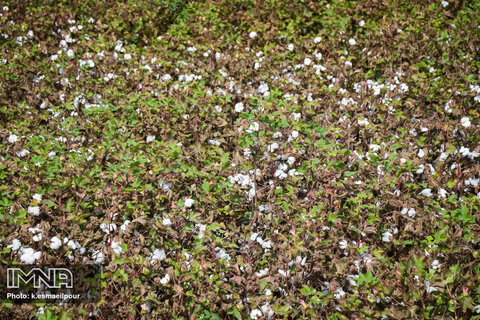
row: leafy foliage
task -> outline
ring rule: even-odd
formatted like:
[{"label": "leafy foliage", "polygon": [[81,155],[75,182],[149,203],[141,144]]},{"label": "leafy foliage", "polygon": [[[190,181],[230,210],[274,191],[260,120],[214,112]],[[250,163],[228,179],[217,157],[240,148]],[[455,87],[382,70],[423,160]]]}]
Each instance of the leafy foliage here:
[{"label": "leafy foliage", "polygon": [[260,0],[166,1],[61,1],[4,1],[0,19],[0,226],[2,262],[22,261],[22,249],[30,247],[42,254],[34,263],[98,263],[104,267],[103,298],[97,305],[24,305],[19,309],[6,302],[0,308],[5,317],[51,319],[113,318],[220,319],[283,319],[480,318],[479,218],[480,100],[479,1],[312,1]]}]

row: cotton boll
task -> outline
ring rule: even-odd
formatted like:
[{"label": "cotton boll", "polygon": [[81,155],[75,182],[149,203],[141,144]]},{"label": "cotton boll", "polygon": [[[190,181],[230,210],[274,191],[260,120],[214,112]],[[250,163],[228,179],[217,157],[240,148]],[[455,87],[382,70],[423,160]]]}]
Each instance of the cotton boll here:
[{"label": "cotton boll", "polygon": [[435,287],[431,286],[430,282],[426,280],[424,280],[424,282],[426,290],[427,293],[431,293],[437,291],[439,290]]},{"label": "cotton boll", "polygon": [[441,188],[438,192],[439,197],[442,198],[446,198],[446,196],[448,193],[445,189]]},{"label": "cotton boll", "polygon": [[282,170],[276,170],[276,172],[274,174],[275,177],[278,177],[279,180],[282,180],[287,178],[288,177],[286,173]]},{"label": "cotton boll", "polygon": [[39,216],[40,214],[40,208],[37,206],[29,206],[27,210],[28,213],[33,215],[34,216]]},{"label": "cotton boll", "polygon": [[411,218],[415,218],[416,216],[416,210],[414,208],[410,208],[408,211],[408,216]]},{"label": "cotton boll", "polygon": [[270,207],[268,205],[264,204],[259,206],[259,211],[261,212],[265,212],[263,213],[268,214],[270,211]]},{"label": "cotton boll", "polygon": [[166,285],[170,280],[170,278],[169,274],[166,274],[160,281],[160,282],[162,285]]},{"label": "cotton boll", "polygon": [[275,142],[271,144],[267,147],[267,151],[270,152],[274,152],[277,148],[278,150],[279,146],[278,143]]},{"label": "cotton boll", "polygon": [[107,223],[102,223],[100,226],[101,229],[104,233],[109,234],[111,232],[112,232],[117,229],[117,225],[115,223],[105,224]]},{"label": "cotton boll", "polygon": [[369,124],[369,123],[368,119],[359,119],[358,122],[359,125],[365,126]]},{"label": "cotton boll", "polygon": [[227,260],[227,262],[231,260],[231,256],[222,249],[218,247],[217,247],[214,249],[216,253],[216,258],[219,259],[223,259]]},{"label": "cotton boll", "polygon": [[282,269],[278,269],[278,273],[284,277],[286,277],[290,274],[290,270],[285,271]]},{"label": "cotton boll", "polygon": [[265,316],[266,314],[266,319],[269,320],[272,318],[275,313],[274,312],[270,306],[268,302],[265,303],[265,304],[261,306],[261,311],[262,311]]},{"label": "cotton boll", "polygon": [[67,246],[74,250],[78,249],[82,246],[78,243],[78,241],[69,240],[67,243]]},{"label": "cotton boll", "polygon": [[463,127],[467,128],[471,126],[471,123],[469,118],[467,117],[462,117],[461,119],[461,123]]},{"label": "cotton boll", "polygon": [[254,123],[249,126],[249,127],[246,131],[247,133],[251,133],[256,132],[259,130],[259,126],[258,122],[254,122]]},{"label": "cotton boll", "polygon": [[244,109],[244,104],[242,102],[238,102],[240,103],[235,104],[235,112],[237,112],[238,113],[243,111]]},{"label": "cotton boll", "polygon": [[51,243],[50,242],[50,247],[51,249],[56,250],[60,248],[62,244],[62,241],[57,237],[52,237],[50,241]]},{"label": "cotton boll", "polygon": [[203,224],[199,224],[198,227],[199,227],[199,231],[197,237],[199,239],[203,239],[205,235],[206,227],[207,226]]},{"label": "cotton boll", "polygon": [[282,133],[278,131],[274,133],[272,137],[272,138],[276,139],[282,137]]},{"label": "cotton boll", "polygon": [[304,65],[309,66],[312,62],[312,60],[311,59],[307,57],[307,58],[304,59]]},{"label": "cotton boll", "polygon": [[438,161],[443,162],[448,158],[448,153],[444,152],[442,152],[440,156]]},{"label": "cotton boll", "polygon": [[163,82],[171,80],[173,78],[169,75],[171,74],[164,74],[166,75],[162,75],[161,79]]},{"label": "cotton boll", "polygon": [[334,297],[337,301],[338,300],[344,297],[346,293],[345,292],[342,287],[337,287],[335,293],[334,292]]},{"label": "cotton boll", "polygon": [[294,45],[293,44],[288,44],[287,49],[287,50],[292,51],[294,50]]},{"label": "cotton boll", "polygon": [[391,238],[393,235],[391,232],[387,231],[388,232],[384,232],[382,235],[382,241],[386,242],[388,242],[386,243],[391,242]]},{"label": "cotton boll", "polygon": [[422,164],[420,164],[418,169],[416,171],[417,174],[422,174],[424,171],[425,166]]},{"label": "cotton boll", "polygon": [[295,119],[293,120],[297,122],[299,121],[301,117],[301,113],[292,113],[291,116]]},{"label": "cotton boll", "polygon": [[20,240],[16,239],[13,239],[12,244],[7,246],[7,248],[11,248],[13,250],[11,251],[16,251],[20,249],[21,248],[21,244]]},{"label": "cotton boll", "polygon": [[263,249],[270,249],[272,244],[272,241],[271,240],[267,241],[264,241],[262,238],[258,237],[257,237],[256,241],[261,245]]},{"label": "cotton boll", "polygon": [[257,32],[253,31],[249,33],[249,37],[252,39],[258,38],[256,37],[258,36]]},{"label": "cotton boll", "polygon": [[155,136],[151,135],[153,136],[147,136],[146,138],[146,142],[149,143],[155,140]]},{"label": "cotton boll", "polygon": [[189,208],[193,206],[194,202],[194,200],[190,198],[189,198],[185,200],[185,204],[184,202],[186,208]]},{"label": "cotton boll", "polygon": [[350,40],[349,38],[349,43],[352,47],[353,46],[356,44],[356,40],[352,38]]},{"label": "cotton boll", "polygon": [[370,149],[375,152],[378,152],[381,148],[379,145],[375,144],[370,144],[369,149]]},{"label": "cotton boll", "polygon": [[18,136],[14,134],[10,134],[8,138],[8,142],[14,144],[12,143],[16,143],[18,140]]},{"label": "cotton boll", "polygon": [[92,259],[93,259],[95,264],[103,264],[104,260],[105,260],[105,256],[104,255],[101,251],[102,250],[95,250],[92,255]]},{"label": "cotton boll", "polygon": [[264,95],[264,96],[268,96],[270,94],[269,89],[269,88],[268,84],[262,82],[259,86],[257,90],[257,92]]},{"label": "cotton boll", "polygon": [[256,272],[256,276],[258,277],[262,277],[268,274],[269,269],[267,268],[263,269],[259,270],[261,271]]},{"label": "cotton boll", "polygon": [[430,188],[425,188],[427,189],[422,190],[419,194],[423,196],[430,197],[433,195]]},{"label": "cotton boll", "polygon": [[365,25],[365,21],[363,20],[362,19],[359,23],[359,26],[362,27]]},{"label": "cotton boll", "polygon": [[162,261],[166,259],[166,255],[164,250],[162,249],[155,249],[152,254],[151,258],[152,262],[155,261]]},{"label": "cotton boll", "polygon": [[119,245],[121,244],[115,241],[112,241],[111,247],[115,254],[120,255],[123,251],[122,247]]},{"label": "cotton boll", "polygon": [[123,221],[125,222],[120,226],[120,228],[122,231],[126,231],[128,224],[132,221],[128,220]]},{"label": "cotton boll", "polygon": [[164,218],[162,222],[163,226],[170,226],[172,223],[171,219],[167,218]]},{"label": "cotton boll", "polygon": [[29,151],[25,149],[22,150],[16,153],[18,157],[24,157],[30,154],[30,151]]},{"label": "cotton boll", "polygon": [[263,316],[262,312],[258,309],[255,309],[250,312],[250,316],[252,320],[256,320]]},{"label": "cotton boll", "polygon": [[22,248],[21,250],[21,254],[20,261],[26,264],[34,264],[36,260],[40,259],[42,253],[39,251],[35,252],[33,248]]},{"label": "cotton boll", "polygon": [[466,148],[462,146],[459,151],[460,155],[461,153],[463,157],[465,157],[469,155],[470,153],[470,152],[469,148]]}]

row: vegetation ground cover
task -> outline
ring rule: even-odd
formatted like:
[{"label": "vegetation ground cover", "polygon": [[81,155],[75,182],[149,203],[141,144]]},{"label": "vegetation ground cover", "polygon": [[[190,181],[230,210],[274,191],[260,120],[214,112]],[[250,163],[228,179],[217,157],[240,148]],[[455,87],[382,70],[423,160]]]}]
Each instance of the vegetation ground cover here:
[{"label": "vegetation ground cover", "polygon": [[3,317],[51,319],[441,319],[480,319],[479,221],[480,137],[480,92],[479,69],[480,1],[346,1],[269,0],[153,1],[31,1],[3,1],[0,10],[0,246],[2,263],[92,263],[103,267],[103,298],[96,304],[75,305],[1,304],[0,311]]}]

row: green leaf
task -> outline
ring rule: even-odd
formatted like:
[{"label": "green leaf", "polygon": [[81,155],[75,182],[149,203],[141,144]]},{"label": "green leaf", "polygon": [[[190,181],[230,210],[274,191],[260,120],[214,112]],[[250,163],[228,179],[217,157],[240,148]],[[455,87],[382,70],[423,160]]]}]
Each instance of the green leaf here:
[{"label": "green leaf", "polygon": [[235,317],[237,319],[241,320],[242,318],[241,314],[238,310],[237,307],[233,307],[232,311],[231,312]]},{"label": "green leaf", "polygon": [[302,289],[300,289],[300,293],[307,296],[309,295],[313,295],[316,291],[316,290],[308,286],[304,285]]},{"label": "green leaf", "polygon": [[204,181],[202,184],[202,190],[207,194],[211,193],[210,192],[210,184],[208,182]]},{"label": "green leaf", "polygon": [[392,151],[402,148],[402,145],[397,143],[395,145],[394,143],[391,147],[390,145],[390,150]]}]

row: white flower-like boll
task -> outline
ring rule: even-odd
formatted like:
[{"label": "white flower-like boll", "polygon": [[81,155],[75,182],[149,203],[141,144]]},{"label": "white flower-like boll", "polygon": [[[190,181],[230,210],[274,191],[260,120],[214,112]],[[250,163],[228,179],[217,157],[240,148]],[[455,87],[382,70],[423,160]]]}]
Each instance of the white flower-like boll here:
[{"label": "white flower-like boll", "polygon": [[190,198],[189,198],[185,200],[185,207],[189,208],[193,206],[194,202],[194,200]]},{"label": "white flower-like boll", "polygon": [[60,248],[62,244],[62,242],[59,238],[55,236],[56,237],[51,238],[50,248],[54,250],[56,250]]},{"label": "white flower-like boll", "polygon": [[467,117],[462,117],[461,119],[461,123],[463,127],[467,128],[471,126],[471,123],[469,118]]},{"label": "white flower-like boll", "polygon": [[8,138],[8,142],[14,144],[12,143],[16,143],[18,140],[18,136],[14,134],[10,134],[10,136]]}]

